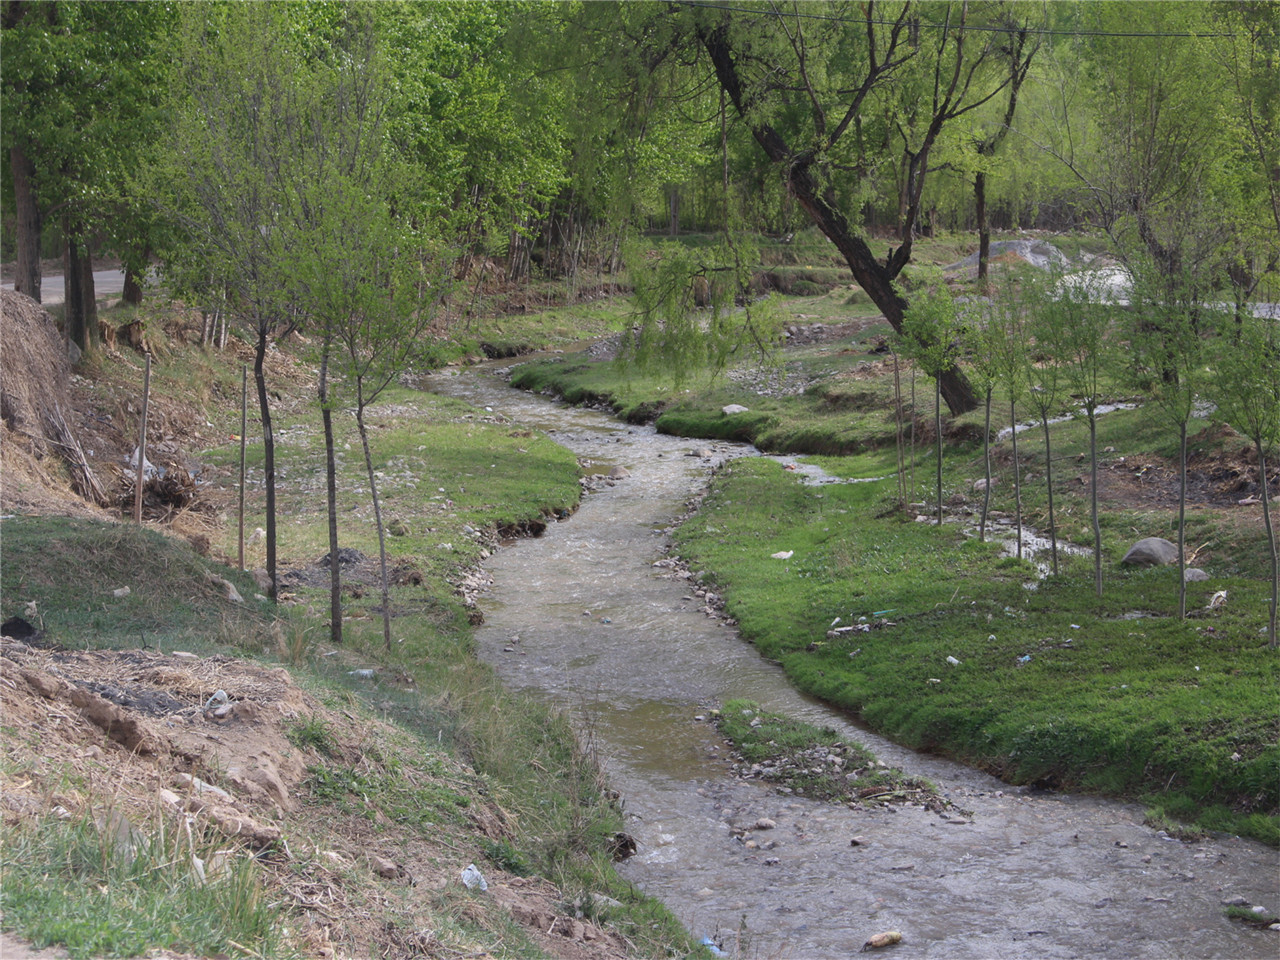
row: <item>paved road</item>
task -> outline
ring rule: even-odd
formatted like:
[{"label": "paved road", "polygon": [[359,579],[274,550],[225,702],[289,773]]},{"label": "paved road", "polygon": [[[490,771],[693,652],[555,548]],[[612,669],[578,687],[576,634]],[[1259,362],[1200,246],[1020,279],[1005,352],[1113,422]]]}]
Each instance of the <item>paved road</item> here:
[{"label": "paved road", "polygon": [[[117,296],[122,293],[124,284],[124,272],[120,270],[94,271],[95,295],[99,300],[107,296]],[[65,299],[65,291],[64,276],[43,276],[41,282],[41,302],[45,305],[62,303]],[[13,289],[14,285],[12,281],[3,282],[3,289]]]}]

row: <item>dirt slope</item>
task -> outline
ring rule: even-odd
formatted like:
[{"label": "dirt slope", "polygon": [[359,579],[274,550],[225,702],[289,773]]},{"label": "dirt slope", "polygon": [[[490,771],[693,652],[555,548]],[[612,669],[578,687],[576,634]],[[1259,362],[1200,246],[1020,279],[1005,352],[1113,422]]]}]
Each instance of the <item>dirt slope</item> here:
[{"label": "dirt slope", "polygon": [[[299,687],[285,669],[264,667],[224,656],[46,649],[6,638],[0,647],[0,705],[6,726],[20,734],[5,738],[0,808],[8,827],[43,817],[96,819],[119,831],[154,831],[160,821],[188,821],[220,838],[224,856],[256,858],[271,896],[296,915],[294,946],[307,957],[381,957],[490,955],[476,944],[436,938],[431,910],[445,900],[474,926],[487,930],[513,919],[546,955],[572,959],[627,957],[627,944],[619,934],[575,917],[551,883],[504,874],[480,857],[475,839],[507,837],[508,822],[473,771],[442,753],[430,757],[435,782],[460,796],[464,818],[416,829],[390,819],[376,797],[366,806],[352,794],[336,802],[318,802],[307,779],[312,769],[359,771],[367,783],[412,759],[394,754],[405,736],[352,705],[329,708]],[[468,892],[461,886],[460,871],[477,860],[489,884],[488,893]],[[324,732],[315,745],[299,746],[299,728]]]}]

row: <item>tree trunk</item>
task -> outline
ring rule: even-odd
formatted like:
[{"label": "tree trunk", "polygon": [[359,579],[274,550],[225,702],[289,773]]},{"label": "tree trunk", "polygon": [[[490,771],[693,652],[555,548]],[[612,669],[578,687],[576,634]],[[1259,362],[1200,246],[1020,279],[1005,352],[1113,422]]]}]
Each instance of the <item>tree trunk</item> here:
[{"label": "tree trunk", "polygon": [[67,339],[79,349],[82,354],[88,351],[90,343],[87,332],[82,289],[83,276],[78,239],[70,230],[69,220],[64,219],[64,229],[66,233],[64,248],[64,329]]},{"label": "tree trunk", "polygon": [[975,176],[975,202],[977,225],[979,236],[979,254],[977,278],[980,286],[984,284],[988,276],[988,266],[990,242],[990,231],[988,223],[986,207],[985,172],[979,170]]},{"label": "tree trunk", "polygon": [[338,527],[336,495],[336,472],[335,445],[327,377],[330,340],[326,337],[321,360],[318,387],[318,397],[321,409],[325,449],[326,495],[330,568],[330,640],[335,645],[341,645],[343,640],[341,589],[341,573],[339,560]]},{"label": "tree trunk", "polygon": [[668,210],[668,235],[673,238],[677,237],[679,233],[679,218],[680,196],[679,185],[671,184],[666,187]]},{"label": "tree trunk", "polygon": [[985,410],[984,427],[984,472],[985,482],[983,503],[981,513],[979,533],[979,542],[985,542],[985,532],[991,495],[991,474],[990,441],[991,412],[993,388],[988,386],[985,396],[984,406]]},{"label": "tree trunk", "polygon": [[1016,401],[1010,397],[1012,457],[1014,473],[1015,517],[1017,541],[1016,554],[1018,559],[1023,559],[1023,540],[1022,517],[1020,490],[1020,467],[1018,455],[1017,436]]},{"label": "tree trunk", "polygon": [[[1096,439],[1096,411],[1091,407],[1088,412],[1090,443],[1091,477],[1091,520],[1094,537],[1094,566],[1096,595],[1100,601],[1103,594],[1101,545],[1101,534],[1098,509],[1098,481]],[[1181,524],[1180,522],[1179,545],[1181,563]]]},{"label": "tree trunk", "polygon": [[1262,444],[1257,442],[1260,477],[1260,491],[1263,504],[1264,523],[1270,554],[1271,563],[1272,585],[1269,610],[1269,647],[1273,649],[1280,645],[1280,639],[1277,635],[1277,602],[1280,591],[1280,562],[1277,555],[1277,546],[1269,504],[1270,498],[1268,487],[1265,456]]},{"label": "tree trunk", "polygon": [[943,453],[940,382],[940,376],[935,375],[935,441],[936,475],[937,525],[941,526],[943,522],[943,482],[942,457]]},{"label": "tree trunk", "polygon": [[1187,481],[1186,438],[1187,422],[1184,418],[1179,425],[1179,496],[1178,543],[1179,590],[1178,613],[1180,621],[1186,619],[1186,572],[1185,549],[1185,516]]},{"label": "tree trunk", "polygon": [[1056,538],[1056,527],[1052,486],[1051,453],[1049,424],[1047,411],[1042,411],[1041,420],[1046,446],[1046,486],[1048,502],[1049,533],[1051,544],[1052,571],[1055,576],[1059,574],[1058,554]]},{"label": "tree trunk", "polygon": [[9,149],[15,198],[17,270],[14,290],[41,302],[41,267],[40,260],[42,217],[32,183],[35,171],[32,163],[20,147],[14,146]]},{"label": "tree trunk", "polygon": [[357,424],[363,450],[369,483],[379,545],[381,597],[384,640],[387,650],[391,649],[389,580],[388,576],[384,526],[381,513],[375,475],[364,417],[363,387],[358,376],[356,381],[357,393]]},{"label": "tree trunk", "polygon": [[138,279],[136,271],[131,267],[126,267],[122,296],[122,302],[134,306],[142,305],[143,297],[143,289]]},{"label": "tree trunk", "polygon": [[266,567],[269,580],[268,595],[273,602],[278,598],[277,563],[277,546],[274,443],[268,396],[265,380],[264,362],[269,336],[269,325],[264,318],[259,318],[257,325],[258,334],[254,362],[255,384],[258,396],[264,449],[264,481],[266,500],[265,510],[266,548]]},{"label": "tree trunk", "polygon": [[95,282],[93,272],[93,263],[90,251],[86,246],[84,254],[80,259],[80,282],[81,312],[83,316],[87,343],[92,346],[100,342],[101,337],[99,332]]}]

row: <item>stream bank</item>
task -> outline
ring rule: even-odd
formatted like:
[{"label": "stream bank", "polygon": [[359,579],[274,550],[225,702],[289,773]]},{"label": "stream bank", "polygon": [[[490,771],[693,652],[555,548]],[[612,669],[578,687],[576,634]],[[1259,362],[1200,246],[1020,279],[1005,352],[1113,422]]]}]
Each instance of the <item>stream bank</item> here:
[{"label": "stream bank", "polygon": [[[534,691],[569,707],[608,765],[614,786],[621,791],[638,852],[619,871],[670,906],[697,936],[711,936],[732,956],[848,957],[872,935],[893,928],[904,933],[894,955],[928,957],[1273,957],[1278,935],[1233,923],[1223,916],[1224,901],[1239,899],[1276,909],[1280,854],[1257,843],[1228,838],[1187,845],[1143,826],[1140,807],[1093,798],[1014,788],[960,764],[913,752],[853,726],[846,717],[796,693],[777,666],[764,660],[724,622],[706,617],[704,600],[664,560],[667,530],[716,464],[754,451],[742,445],[714,443],[710,459],[691,455],[707,444],[661,436],[648,427],[626,427],[596,411],[563,407],[485,376],[470,373],[433,378],[431,387],[546,431],[601,474],[621,465],[630,475],[587,495],[575,516],[488,559],[494,586],[481,602],[487,622],[476,632],[481,653],[509,686]],[[733,777],[726,745],[697,715],[733,696],[755,700],[762,708],[835,728],[911,774],[930,778],[964,815],[909,805],[856,810],[785,795]]]}]

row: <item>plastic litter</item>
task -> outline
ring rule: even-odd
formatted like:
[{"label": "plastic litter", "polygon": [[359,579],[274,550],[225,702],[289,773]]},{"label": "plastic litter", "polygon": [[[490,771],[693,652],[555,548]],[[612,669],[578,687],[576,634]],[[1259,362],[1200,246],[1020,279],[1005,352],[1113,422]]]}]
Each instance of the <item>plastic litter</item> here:
[{"label": "plastic litter", "polygon": [[960,665],[961,661],[954,657],[949,655],[946,660],[949,664],[953,666]]},{"label": "plastic litter", "polygon": [[352,676],[365,679],[369,679],[376,676],[376,670],[371,668],[363,668],[349,671],[349,675]]},{"label": "plastic litter", "polygon": [[1019,663],[1024,663],[1028,662],[1032,659],[1030,655],[1024,655],[1017,658]]},{"label": "plastic litter", "polygon": [[474,863],[470,863],[461,873],[461,882],[469,889],[478,889],[483,892],[487,890],[488,886],[484,877]]},{"label": "plastic litter", "polygon": [[229,697],[225,690],[219,688],[207,701],[204,708],[207,711],[218,705],[229,703]]},{"label": "plastic litter", "polygon": [[893,945],[901,942],[902,938],[902,934],[898,931],[887,931],[873,936],[866,941],[862,948],[862,952],[872,949]]},{"label": "plastic litter", "polygon": [[771,555],[771,558],[784,560],[789,559],[794,555],[794,551],[779,551]]},{"label": "plastic litter", "polygon": [[706,946],[713,956],[723,957],[728,955],[708,936],[705,936],[699,941],[700,945]]}]

